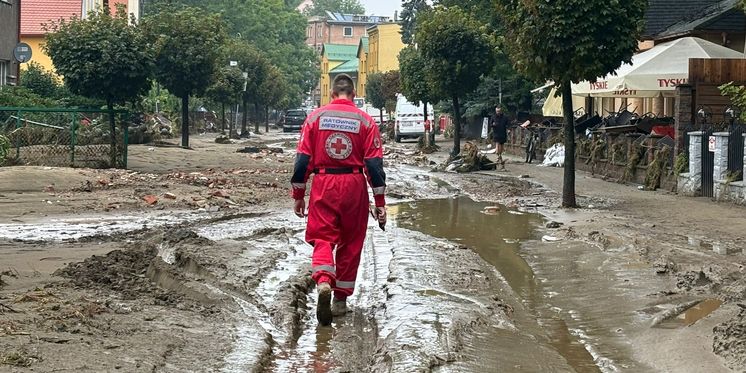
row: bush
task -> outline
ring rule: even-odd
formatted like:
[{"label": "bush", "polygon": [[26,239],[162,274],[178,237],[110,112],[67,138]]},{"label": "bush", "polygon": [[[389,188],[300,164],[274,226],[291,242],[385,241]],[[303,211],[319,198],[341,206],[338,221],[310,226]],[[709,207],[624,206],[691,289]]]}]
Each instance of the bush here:
[{"label": "bush", "polygon": [[59,98],[63,89],[57,77],[51,72],[45,69],[39,64],[35,62],[31,62],[26,70],[21,71],[21,86],[42,97],[54,99]]}]

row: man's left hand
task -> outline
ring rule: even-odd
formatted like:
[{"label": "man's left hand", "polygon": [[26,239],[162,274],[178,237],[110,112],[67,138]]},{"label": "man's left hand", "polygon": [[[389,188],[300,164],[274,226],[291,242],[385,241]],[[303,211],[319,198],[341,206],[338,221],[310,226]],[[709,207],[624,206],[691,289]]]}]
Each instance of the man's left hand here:
[{"label": "man's left hand", "polygon": [[303,199],[297,199],[299,200],[295,200],[294,211],[296,215],[300,218],[305,218],[306,216],[306,207],[305,200]]}]

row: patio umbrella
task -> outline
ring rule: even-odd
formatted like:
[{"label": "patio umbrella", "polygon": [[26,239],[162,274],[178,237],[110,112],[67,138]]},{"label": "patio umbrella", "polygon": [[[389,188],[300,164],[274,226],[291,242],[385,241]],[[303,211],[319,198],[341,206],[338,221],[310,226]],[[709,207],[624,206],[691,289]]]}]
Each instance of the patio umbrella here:
[{"label": "patio umbrella", "polygon": [[573,95],[600,97],[656,97],[662,95],[668,97],[675,96],[675,86],[688,83],[689,71],[689,59],[696,58],[743,58],[745,54],[696,37],[687,37],[658,45],[649,50],[633,56],[631,64],[624,64],[614,73],[600,79],[595,83],[585,81],[572,86]]}]

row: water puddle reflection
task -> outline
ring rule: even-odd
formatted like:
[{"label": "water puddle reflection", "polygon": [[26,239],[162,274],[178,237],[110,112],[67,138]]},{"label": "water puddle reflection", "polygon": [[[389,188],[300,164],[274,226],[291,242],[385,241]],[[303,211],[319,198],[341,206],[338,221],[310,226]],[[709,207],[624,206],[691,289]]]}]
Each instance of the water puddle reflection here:
[{"label": "water puddle reflection", "polygon": [[723,303],[720,299],[708,299],[700,302],[673,318],[665,321],[658,325],[658,328],[673,329],[690,326],[694,324],[708,316],[713,312],[720,308]]},{"label": "water puddle reflection", "polygon": [[[592,353],[593,348],[589,344],[582,331],[570,329],[566,323],[548,303],[551,298],[550,292],[544,291],[541,279],[537,279],[531,267],[519,254],[521,242],[535,238],[532,231],[543,222],[540,215],[520,212],[504,206],[498,206],[475,202],[468,198],[459,198],[419,201],[393,207],[393,212],[400,227],[417,231],[433,236],[460,243],[474,250],[485,260],[497,269],[533,315],[549,334],[549,344],[578,372],[600,372],[598,363],[603,358]],[[424,295],[444,296],[438,292],[424,290]]]}]

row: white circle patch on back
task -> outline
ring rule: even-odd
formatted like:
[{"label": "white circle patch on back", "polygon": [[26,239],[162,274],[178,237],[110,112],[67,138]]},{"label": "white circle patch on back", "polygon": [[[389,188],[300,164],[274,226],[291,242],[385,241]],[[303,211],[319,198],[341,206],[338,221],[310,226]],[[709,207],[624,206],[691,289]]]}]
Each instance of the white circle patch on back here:
[{"label": "white circle patch on back", "polygon": [[328,137],[325,145],[326,151],[330,158],[338,160],[342,160],[346,159],[351,155],[353,146],[350,137],[345,134],[341,133],[335,133]]}]

